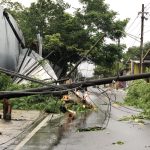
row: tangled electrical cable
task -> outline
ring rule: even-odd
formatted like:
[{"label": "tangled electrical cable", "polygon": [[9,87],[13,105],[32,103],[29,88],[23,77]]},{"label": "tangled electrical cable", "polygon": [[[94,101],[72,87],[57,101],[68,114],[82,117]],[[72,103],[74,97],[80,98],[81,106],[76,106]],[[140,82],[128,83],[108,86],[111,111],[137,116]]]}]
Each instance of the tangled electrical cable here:
[{"label": "tangled electrical cable", "polygon": [[105,117],[104,116],[103,123],[102,122],[104,130],[107,126],[109,122],[111,109],[111,99],[107,92],[107,89],[106,91],[101,89],[102,88],[97,87],[96,89],[98,90],[97,92],[99,93],[94,93],[94,90],[92,89],[90,89],[92,94],[96,97],[98,101],[97,100],[97,104],[93,101],[95,100],[90,99],[98,109],[98,111],[102,112],[103,113]]}]

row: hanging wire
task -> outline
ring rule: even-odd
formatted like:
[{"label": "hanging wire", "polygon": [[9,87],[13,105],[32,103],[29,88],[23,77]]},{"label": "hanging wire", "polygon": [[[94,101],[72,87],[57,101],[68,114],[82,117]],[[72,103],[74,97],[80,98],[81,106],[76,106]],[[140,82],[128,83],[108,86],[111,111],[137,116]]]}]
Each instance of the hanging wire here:
[{"label": "hanging wire", "polygon": [[145,11],[148,11],[150,7],[150,5],[149,7],[150,3],[148,3],[145,7]]},{"label": "hanging wire", "polygon": [[126,30],[127,30],[127,33],[134,24],[137,19],[138,19],[139,15],[140,14],[138,14],[130,25]]},{"label": "hanging wire", "polygon": [[150,32],[150,30],[148,30],[144,32],[144,34]]},{"label": "hanging wire", "polygon": [[[107,94],[106,91],[102,90],[101,91],[97,88],[95,89],[98,89],[98,93],[96,93],[90,88],[91,89],[87,90],[88,95],[89,94],[88,98],[98,110],[99,111],[101,112],[105,115],[104,122],[106,121],[107,122],[105,127],[104,127],[105,129],[109,121],[109,119],[107,121],[107,117],[108,118],[110,118],[111,104],[110,98]],[[86,69],[84,66],[84,69],[81,69],[81,66],[78,67],[78,70],[81,72],[85,71],[84,72],[85,76],[85,80],[87,80],[88,73],[90,70],[93,71],[93,70],[89,69],[89,64],[87,64]],[[106,110],[104,110],[101,108],[105,106],[106,104],[107,108]],[[92,99],[93,95],[96,99],[99,99],[95,101],[97,102],[95,102],[93,98]],[[108,99],[106,103],[106,100],[103,100],[104,97]],[[83,89],[82,89],[83,91],[85,90]],[[100,115],[99,117],[101,117]]]},{"label": "hanging wire", "polygon": [[139,37],[126,32],[125,33],[125,34],[133,38],[134,39],[141,39]]},{"label": "hanging wire", "polygon": [[[135,38],[134,40],[130,46],[131,47],[132,47],[136,44],[134,43],[137,42],[137,40]],[[140,29],[139,29],[136,35],[141,35],[140,34]],[[139,36],[135,36],[137,37]],[[139,42],[139,41],[138,40],[138,42]]]}]

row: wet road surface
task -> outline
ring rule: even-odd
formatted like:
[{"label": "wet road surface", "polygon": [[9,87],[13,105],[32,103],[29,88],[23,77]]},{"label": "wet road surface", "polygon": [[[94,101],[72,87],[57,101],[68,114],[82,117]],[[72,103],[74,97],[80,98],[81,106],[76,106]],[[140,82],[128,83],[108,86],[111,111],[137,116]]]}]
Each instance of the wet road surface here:
[{"label": "wet road surface", "polygon": [[[73,122],[68,124],[63,122],[63,120],[59,120],[51,121],[44,127],[35,134],[31,140],[23,147],[23,150],[52,150],[50,149],[59,150],[128,150],[132,149],[133,150],[150,150],[150,124],[147,120],[146,124],[142,124],[134,122],[128,122],[118,121],[121,117],[131,115],[137,114],[138,111],[131,110],[118,105],[112,105],[111,116],[107,128],[103,130],[98,131],[78,132],[78,129],[81,128],[95,127],[97,126],[106,128],[107,123],[109,115],[107,109],[109,109],[109,105],[106,105],[108,102],[107,98],[103,96],[105,95],[96,96],[98,91],[95,89],[91,89],[94,94],[92,98],[93,101],[100,107],[102,111],[98,111],[89,113],[85,113],[81,115]],[[116,97],[117,101],[122,101],[125,94],[122,90],[118,90],[120,91],[116,91]],[[118,141],[123,143],[121,144],[116,144]],[[112,94],[109,91],[108,94]]]},{"label": "wet road surface", "polygon": [[[149,123],[145,125],[136,123],[122,122],[118,121],[119,118],[125,115],[126,115],[130,114],[125,112],[120,112],[120,110],[116,110],[115,108],[112,108],[111,118],[108,125],[106,129],[101,131],[81,132],[72,132],[68,137],[64,138],[61,140],[60,144],[55,147],[54,146],[54,150],[150,150],[150,125]],[[123,145],[112,144],[117,142],[118,141],[124,142],[123,143]],[[135,112],[130,112],[130,113],[131,114],[135,114]]]}]

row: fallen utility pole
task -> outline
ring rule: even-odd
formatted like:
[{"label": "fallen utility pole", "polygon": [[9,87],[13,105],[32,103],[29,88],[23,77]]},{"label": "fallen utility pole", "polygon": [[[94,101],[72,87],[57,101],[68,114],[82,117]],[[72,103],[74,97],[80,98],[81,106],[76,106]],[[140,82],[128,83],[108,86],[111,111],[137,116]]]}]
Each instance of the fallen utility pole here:
[{"label": "fallen utility pole", "polygon": [[[97,85],[108,84],[113,82],[114,81],[128,81],[142,79],[146,78],[150,78],[150,73],[143,73],[145,74],[132,75],[124,76],[120,76],[105,78],[98,80],[93,80],[82,82],[73,83],[71,84],[55,85],[55,88],[58,90],[52,90],[52,86],[43,87],[31,89],[24,90],[12,91],[1,91],[0,94],[0,99],[4,98],[11,98],[27,96],[31,95],[44,94],[50,94],[54,96],[60,96],[66,93],[71,90],[81,88]],[[64,89],[65,88],[67,89]]]}]

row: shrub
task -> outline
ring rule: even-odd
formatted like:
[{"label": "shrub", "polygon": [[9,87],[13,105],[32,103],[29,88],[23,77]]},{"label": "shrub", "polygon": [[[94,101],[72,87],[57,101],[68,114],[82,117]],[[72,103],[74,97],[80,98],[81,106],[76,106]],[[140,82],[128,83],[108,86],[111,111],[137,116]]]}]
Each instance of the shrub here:
[{"label": "shrub", "polygon": [[[35,96],[30,96],[18,98],[15,98],[11,99],[12,108],[14,109],[29,110],[45,110],[46,112],[57,113],[59,112],[60,102],[57,98],[55,98],[50,95],[33,95]],[[12,78],[4,74],[0,73],[0,90],[3,91],[10,91],[26,89],[31,88],[39,87],[40,85],[36,83],[33,83],[29,82],[29,84],[21,84],[21,85],[14,83],[13,84]],[[0,109],[2,109],[2,103],[0,103]]]},{"label": "shrub", "polygon": [[144,80],[136,80],[138,81],[134,81],[130,87],[128,89],[127,95],[125,99],[125,103],[131,106],[137,106],[135,107],[139,108],[143,109],[143,114],[147,116],[146,117],[150,118],[150,83],[148,83]]}]

